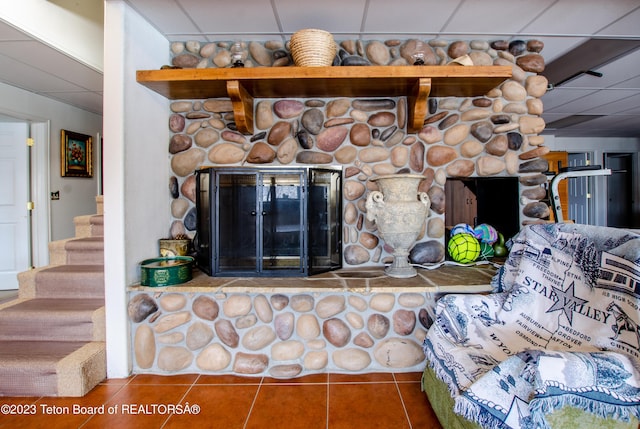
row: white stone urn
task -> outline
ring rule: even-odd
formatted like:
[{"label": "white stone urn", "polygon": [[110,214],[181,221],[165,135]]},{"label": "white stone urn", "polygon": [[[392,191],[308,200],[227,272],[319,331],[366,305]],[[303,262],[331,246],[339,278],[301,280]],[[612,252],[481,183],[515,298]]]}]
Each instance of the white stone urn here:
[{"label": "white stone urn", "polygon": [[425,177],[418,174],[395,174],[379,176],[370,180],[378,184],[380,191],[371,191],[366,199],[367,219],[376,223],[380,235],[389,246],[393,248],[393,263],[384,270],[388,276],[399,278],[407,278],[415,276],[417,272],[408,261],[409,253],[424,225],[430,204],[430,200],[427,194],[423,192],[418,192],[418,186]]}]

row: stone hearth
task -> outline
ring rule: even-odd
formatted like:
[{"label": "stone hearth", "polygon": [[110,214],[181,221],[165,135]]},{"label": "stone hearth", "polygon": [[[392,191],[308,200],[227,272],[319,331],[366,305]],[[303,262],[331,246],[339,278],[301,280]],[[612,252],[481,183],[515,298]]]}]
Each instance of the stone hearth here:
[{"label": "stone hearth", "polygon": [[495,269],[491,264],[472,267],[443,266],[434,270],[418,269],[418,276],[410,279],[397,279],[386,276],[382,268],[344,269],[306,278],[230,278],[210,277],[197,271],[190,282],[168,287],[130,286],[129,316],[132,324],[135,373],[200,373],[262,375],[285,378],[314,373],[335,372],[349,373],[421,371],[423,367],[422,341],[431,322],[437,297],[444,293],[488,291]]}]

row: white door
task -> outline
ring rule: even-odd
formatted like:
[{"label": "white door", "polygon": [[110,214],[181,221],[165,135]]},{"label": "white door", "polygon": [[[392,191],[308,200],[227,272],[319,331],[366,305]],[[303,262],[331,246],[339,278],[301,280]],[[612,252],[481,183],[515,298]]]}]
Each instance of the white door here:
[{"label": "white door", "polygon": [[0,290],[14,289],[18,288],[17,274],[29,268],[29,214],[27,209],[28,195],[28,148],[26,144],[28,133],[28,124],[23,122],[0,122]]}]

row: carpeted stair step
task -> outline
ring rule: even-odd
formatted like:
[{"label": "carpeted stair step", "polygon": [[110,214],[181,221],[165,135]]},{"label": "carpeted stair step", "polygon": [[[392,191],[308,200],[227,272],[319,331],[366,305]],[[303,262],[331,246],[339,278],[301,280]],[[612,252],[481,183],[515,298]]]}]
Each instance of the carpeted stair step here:
[{"label": "carpeted stair step", "polygon": [[14,305],[5,307],[0,310],[0,341],[105,341],[104,299],[72,299],[36,298],[25,300],[16,300]]},{"label": "carpeted stair step", "polygon": [[104,242],[103,237],[84,237],[82,238],[74,238],[63,240],[54,241],[49,244],[50,256],[50,265],[74,264],[100,265],[104,264]]},{"label": "carpeted stair step", "polygon": [[39,341],[0,341],[0,396],[83,396],[106,377],[106,348],[104,342],[61,342]]},{"label": "carpeted stair step", "polygon": [[104,264],[104,242],[103,237],[87,237],[83,238],[79,238],[68,241],[65,247],[67,254],[67,264],[92,264],[97,265]]},{"label": "carpeted stair step", "polygon": [[49,243],[49,265],[32,269],[18,274],[20,287],[18,299],[0,303],[0,396],[63,396],[76,397],[85,395],[106,377],[106,364],[104,288],[104,224],[102,196],[97,196],[96,201],[98,210],[96,215],[87,215],[74,218],[76,237]]},{"label": "carpeted stair step", "polygon": [[84,216],[78,216],[74,218],[75,232],[75,237],[89,237],[104,236],[104,215],[86,215]]},{"label": "carpeted stair step", "polygon": [[20,283],[20,297],[27,298],[104,298],[104,265],[59,265],[40,268],[21,273],[18,276]]}]

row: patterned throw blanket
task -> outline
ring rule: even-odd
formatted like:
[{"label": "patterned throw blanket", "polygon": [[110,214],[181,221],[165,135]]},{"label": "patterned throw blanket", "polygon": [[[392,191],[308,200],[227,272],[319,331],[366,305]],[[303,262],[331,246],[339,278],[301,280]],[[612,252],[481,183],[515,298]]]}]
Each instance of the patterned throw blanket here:
[{"label": "patterned throw blanket", "polygon": [[435,320],[424,343],[426,357],[440,379],[447,383],[455,401],[454,412],[487,428],[549,428],[545,415],[568,405],[605,417],[611,417],[627,421],[631,415],[640,417],[640,236],[619,229],[568,224],[529,225],[515,237],[509,258],[493,279],[494,293],[486,295],[446,295],[438,301]]}]

